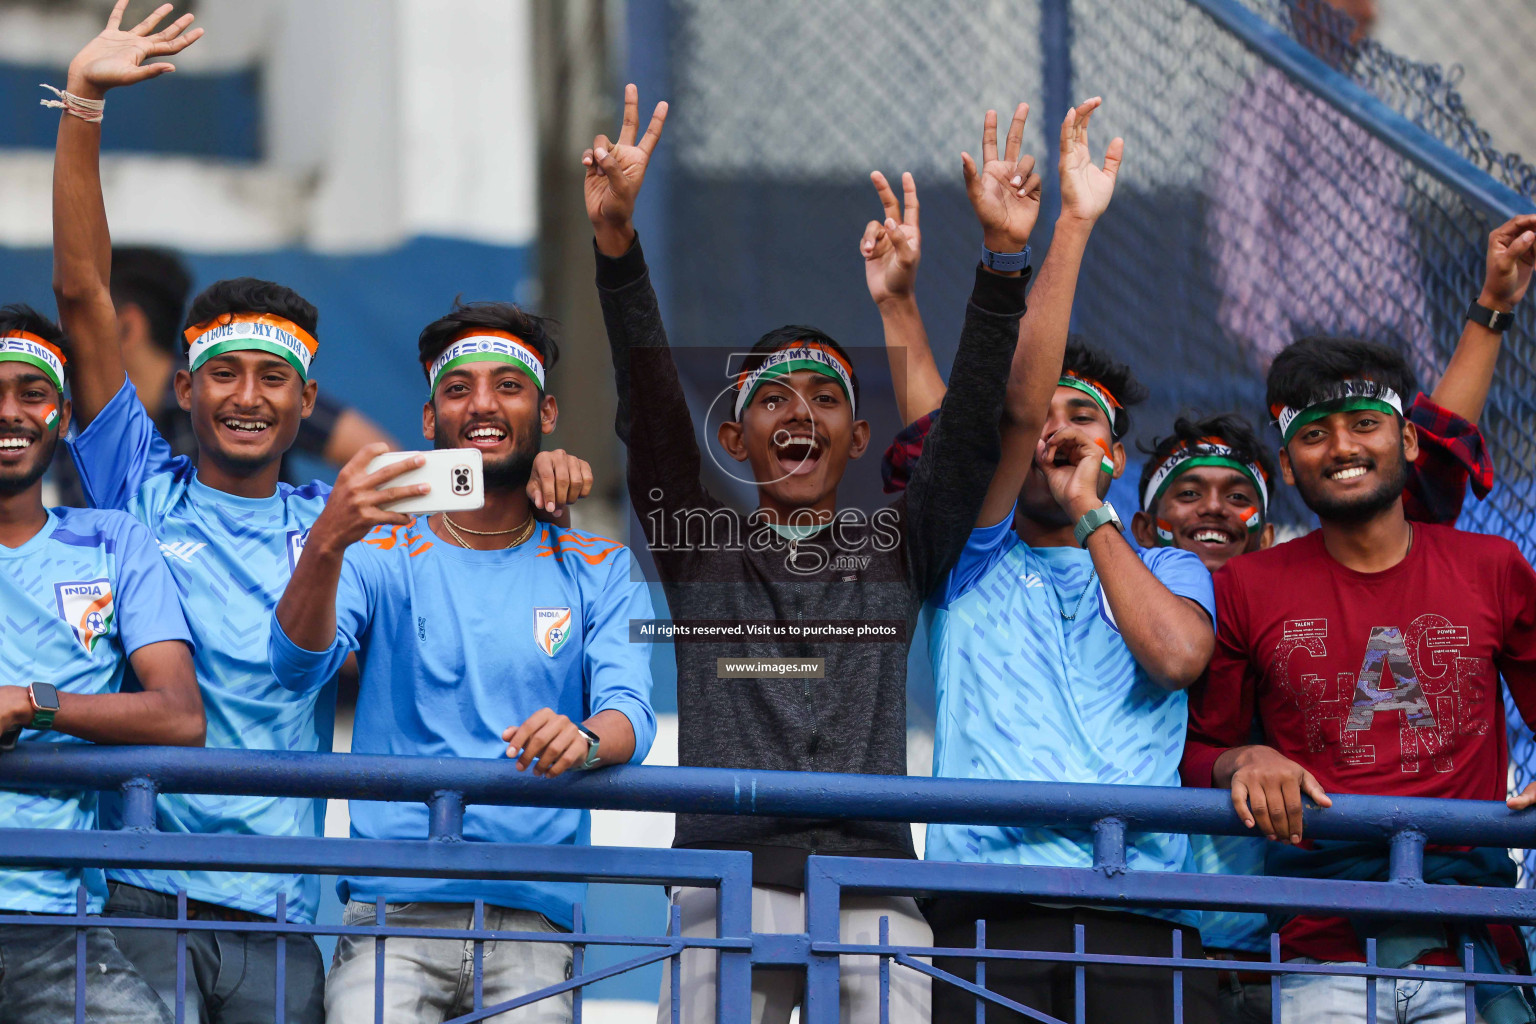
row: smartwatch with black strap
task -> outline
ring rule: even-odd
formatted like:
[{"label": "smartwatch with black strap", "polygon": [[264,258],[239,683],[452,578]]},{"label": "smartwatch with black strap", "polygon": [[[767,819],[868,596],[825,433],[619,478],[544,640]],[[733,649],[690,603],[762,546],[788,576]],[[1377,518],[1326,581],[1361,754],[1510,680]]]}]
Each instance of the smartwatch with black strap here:
[{"label": "smartwatch with black strap", "polygon": [[1514,323],[1514,313],[1496,310],[1474,301],[1469,307],[1466,316],[1468,320],[1481,325],[1490,330],[1502,333]]}]

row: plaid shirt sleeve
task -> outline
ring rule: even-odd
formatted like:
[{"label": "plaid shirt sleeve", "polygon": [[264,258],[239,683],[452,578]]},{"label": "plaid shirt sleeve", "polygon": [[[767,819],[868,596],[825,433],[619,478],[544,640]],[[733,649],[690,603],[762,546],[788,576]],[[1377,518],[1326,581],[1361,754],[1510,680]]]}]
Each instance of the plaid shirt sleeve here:
[{"label": "plaid shirt sleeve", "polygon": [[1410,520],[1453,525],[1461,513],[1468,482],[1479,499],[1486,497],[1494,484],[1494,469],[1481,432],[1475,424],[1443,408],[1421,393],[1406,417],[1418,427],[1420,453],[1410,472],[1404,498],[1405,513]]},{"label": "plaid shirt sleeve", "polygon": [[898,433],[884,454],[881,467],[884,492],[889,493],[900,493],[906,489],[911,475],[922,453],[924,442],[939,414],[939,410],[934,410],[905,427]]}]

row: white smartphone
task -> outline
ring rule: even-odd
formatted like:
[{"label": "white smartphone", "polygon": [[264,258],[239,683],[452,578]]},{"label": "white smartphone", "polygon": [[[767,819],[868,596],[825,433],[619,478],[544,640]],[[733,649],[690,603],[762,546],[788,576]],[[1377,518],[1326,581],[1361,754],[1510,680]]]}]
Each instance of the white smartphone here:
[{"label": "white smartphone", "polygon": [[428,493],[381,506],[388,511],[420,515],[451,511],[479,509],[484,505],[484,493],[481,451],[472,447],[418,452],[405,451],[384,453],[371,460],[366,469],[370,474],[392,463],[418,455],[425,457],[425,464],[384,483],[383,488],[425,483],[432,487]]}]

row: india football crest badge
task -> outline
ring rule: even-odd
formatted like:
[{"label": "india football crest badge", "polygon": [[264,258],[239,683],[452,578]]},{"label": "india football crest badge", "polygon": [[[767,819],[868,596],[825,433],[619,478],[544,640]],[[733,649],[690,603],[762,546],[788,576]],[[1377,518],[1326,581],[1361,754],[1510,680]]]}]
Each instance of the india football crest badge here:
[{"label": "india football crest badge", "polygon": [[535,644],[549,657],[554,657],[569,638],[572,618],[570,607],[559,608],[533,608]]},{"label": "india football crest badge", "polygon": [[91,581],[59,583],[54,586],[59,614],[70,626],[84,649],[89,653],[93,651],[96,641],[111,632],[114,614],[113,596],[108,578]]}]

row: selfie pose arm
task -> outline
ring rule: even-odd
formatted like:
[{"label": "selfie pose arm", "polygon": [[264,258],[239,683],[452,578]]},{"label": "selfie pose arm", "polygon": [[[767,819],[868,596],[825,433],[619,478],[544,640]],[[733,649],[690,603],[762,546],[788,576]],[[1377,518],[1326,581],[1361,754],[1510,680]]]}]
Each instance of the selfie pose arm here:
[{"label": "selfie pose arm", "polygon": [[[274,668],[281,683],[294,689],[306,690],[330,678],[352,648],[338,632],[337,599],[346,550],[378,525],[407,526],[413,521],[410,515],[383,510],[382,505],[429,492],[430,483],[388,487],[389,481],[425,463],[420,454],[388,464],[371,474],[367,469],[369,462],[388,448],[379,442],[362,448],[342,470],[321,514],[308,533],[302,553],[276,610],[273,635]],[[280,640],[311,655],[327,652],[330,656],[323,664],[309,665],[300,675],[285,669],[277,655]],[[350,631],[353,638],[360,629],[354,623]]]}]

